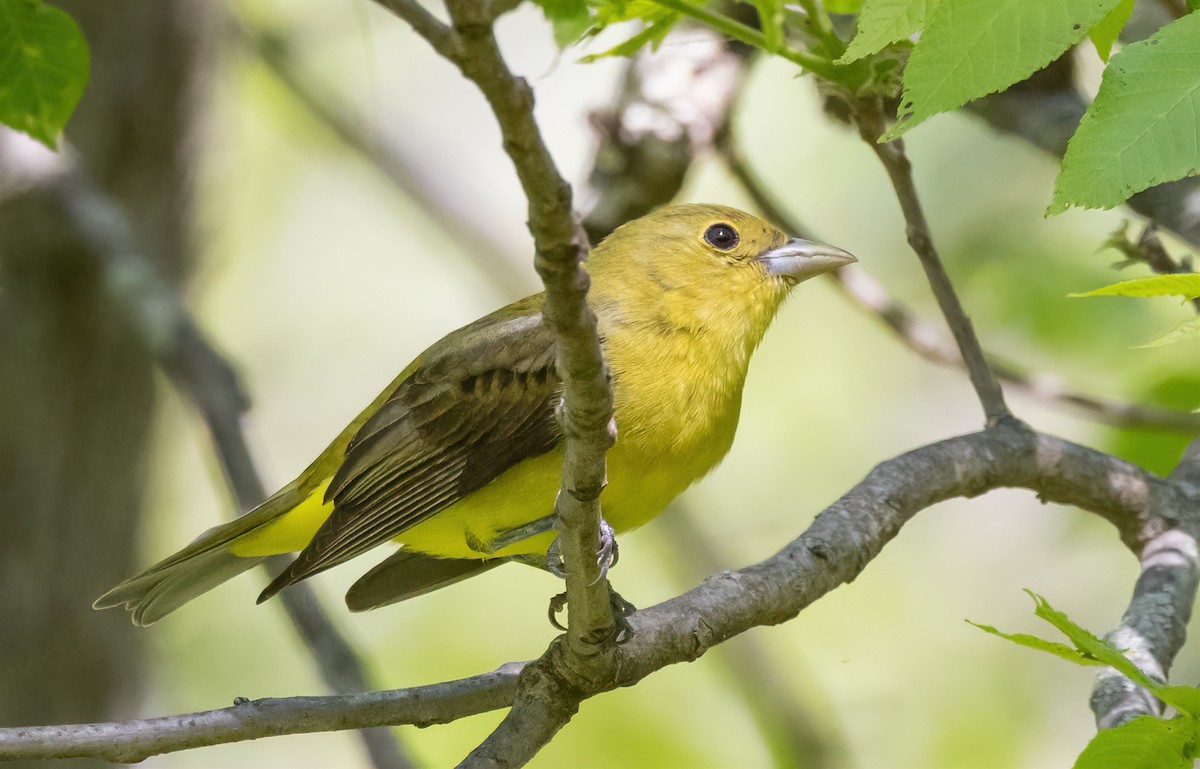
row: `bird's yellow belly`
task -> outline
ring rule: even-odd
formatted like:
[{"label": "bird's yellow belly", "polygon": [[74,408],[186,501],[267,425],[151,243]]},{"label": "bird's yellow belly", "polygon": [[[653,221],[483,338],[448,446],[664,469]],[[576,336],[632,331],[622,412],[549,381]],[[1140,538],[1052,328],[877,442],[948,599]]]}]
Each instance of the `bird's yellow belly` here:
[{"label": "bird's yellow belly", "polygon": [[[470,496],[399,536],[397,540],[412,549],[444,557],[471,558],[545,553],[556,534],[552,531],[523,540],[491,554],[482,553],[472,547],[493,540],[500,535],[553,513],[555,499],[561,484],[562,451],[556,450],[535,459],[522,462]],[[619,441],[608,454],[608,484],[601,497],[603,515],[618,534],[642,525],[660,512],[694,480],[709,470],[714,462],[696,463],[700,456],[652,455],[623,448]]]},{"label": "bird's yellow belly", "polygon": [[[398,536],[396,541],[414,550],[443,557],[478,558],[544,553],[554,538],[554,531],[525,539],[493,553],[482,552],[480,547],[502,534],[552,514],[561,483],[562,449],[557,449],[535,458],[523,461],[474,493]],[[639,527],[663,510],[671,500],[714,466],[724,451],[700,450],[654,453],[618,443],[608,453],[608,485],[600,498],[605,519],[619,533]],[[332,510],[332,505],[321,503],[326,488],[323,483],[305,502],[276,521],[246,535],[230,545],[233,553],[245,557],[266,555],[303,549]]]}]

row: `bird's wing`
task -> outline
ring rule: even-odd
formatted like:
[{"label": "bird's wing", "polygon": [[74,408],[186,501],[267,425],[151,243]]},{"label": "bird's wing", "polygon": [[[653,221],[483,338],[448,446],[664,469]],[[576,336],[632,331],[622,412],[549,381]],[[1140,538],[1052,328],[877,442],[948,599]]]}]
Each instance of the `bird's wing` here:
[{"label": "bird's wing", "polygon": [[503,563],[508,559],[501,558],[481,560],[471,559],[439,558],[401,548],[360,578],[350,587],[345,597],[346,606],[354,613],[371,610],[419,596],[477,575]]},{"label": "bird's wing", "polygon": [[554,367],[554,339],[532,298],[484,318],[448,336],[421,356],[418,366],[363,424],[347,446],[344,458],[325,494],[335,509],[299,556],[263,591],[260,602],[288,585],[345,561],[391,539],[472,493],[521,461],[550,451],[560,440],[554,416],[561,389]]}]

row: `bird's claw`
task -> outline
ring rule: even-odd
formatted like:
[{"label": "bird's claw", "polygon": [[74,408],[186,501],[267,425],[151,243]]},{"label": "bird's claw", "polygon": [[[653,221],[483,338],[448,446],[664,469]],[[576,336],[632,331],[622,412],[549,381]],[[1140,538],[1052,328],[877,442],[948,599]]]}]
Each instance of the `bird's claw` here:
[{"label": "bird's claw", "polygon": [[557,616],[566,606],[567,602],[567,592],[563,592],[551,597],[548,610],[548,618],[551,625],[559,631],[566,632],[567,628],[558,621]]},{"label": "bird's claw", "polygon": [[613,613],[614,623],[612,638],[615,644],[621,645],[629,641],[635,634],[632,626],[628,620],[638,609],[614,590],[609,585],[609,598]]},{"label": "bird's claw", "polygon": [[[636,611],[636,607],[613,590],[611,585],[607,585],[610,603],[614,618],[614,627],[610,636],[604,641],[612,640],[619,644],[623,644],[633,636],[633,630],[626,619]],[[600,522],[600,544],[596,554],[599,574],[592,584],[606,579],[610,569],[616,565],[619,559],[619,551],[613,528],[602,516]],[[556,537],[547,550],[543,568],[561,579],[566,579],[566,567],[561,554],[561,539]],[[557,616],[567,606],[567,594],[563,592],[554,596],[550,601],[548,612],[549,623],[557,629],[564,632],[568,629],[558,621]]]},{"label": "bird's claw", "polygon": [[[610,524],[601,517],[600,522],[600,544],[596,554],[596,562],[599,569],[599,575],[590,585],[606,578],[611,568],[615,566],[619,559],[619,550],[614,531]],[[556,537],[547,549],[545,559],[545,569],[555,576],[561,579],[566,579],[566,567],[561,552],[561,537]]]},{"label": "bird's claw", "polygon": [[[601,642],[611,642],[621,645],[629,641],[634,635],[633,627],[628,620],[637,610],[633,604],[625,599],[609,585],[608,589],[610,605],[612,609],[614,622],[612,630]],[[567,594],[563,592],[551,597],[548,609],[548,618],[551,625],[559,631],[566,632],[567,628],[559,622],[557,617],[567,605]]]},{"label": "bird's claw", "polygon": [[597,564],[599,568],[599,574],[597,578],[592,584],[606,578],[609,570],[615,566],[619,559],[619,550],[615,536],[615,532],[602,516],[600,522],[600,544],[597,554]]}]

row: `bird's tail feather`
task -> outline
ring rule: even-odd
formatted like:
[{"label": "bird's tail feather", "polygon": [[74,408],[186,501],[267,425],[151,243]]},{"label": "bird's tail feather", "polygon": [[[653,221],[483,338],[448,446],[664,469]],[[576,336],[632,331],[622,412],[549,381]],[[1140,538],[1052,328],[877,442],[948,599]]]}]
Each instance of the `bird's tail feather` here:
[{"label": "bird's tail feather", "polygon": [[93,605],[95,610],[123,606],[129,610],[134,624],[140,626],[151,625],[182,605],[259,563],[263,557],[244,558],[234,555],[225,549],[214,549],[195,555],[188,559],[160,569],[147,571],[123,582],[99,598]]},{"label": "bird's tail feather", "polygon": [[278,519],[302,503],[309,493],[297,483],[293,483],[281,490],[257,508],[230,522],[211,528],[186,547],[139,574],[124,581],[94,601],[93,608],[102,609],[122,606],[130,611],[134,624],[141,626],[153,624],[185,603],[260,563],[264,555],[235,555],[229,547],[234,541]]}]

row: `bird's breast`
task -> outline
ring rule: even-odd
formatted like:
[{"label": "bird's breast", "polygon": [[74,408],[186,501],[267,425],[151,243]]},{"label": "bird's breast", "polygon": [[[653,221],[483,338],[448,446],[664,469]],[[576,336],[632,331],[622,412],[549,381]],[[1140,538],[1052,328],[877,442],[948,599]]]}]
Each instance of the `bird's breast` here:
[{"label": "bird's breast", "polygon": [[663,333],[653,337],[642,335],[635,341],[607,340],[606,351],[613,374],[614,406],[618,437],[608,456],[609,484],[602,501],[607,519],[618,531],[637,527],[662,510],[677,495],[715,467],[730,449],[737,426],[746,371],[745,362],[718,345],[706,345],[692,335]]}]

